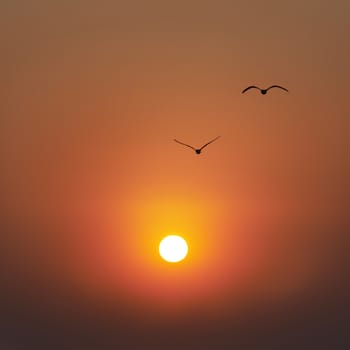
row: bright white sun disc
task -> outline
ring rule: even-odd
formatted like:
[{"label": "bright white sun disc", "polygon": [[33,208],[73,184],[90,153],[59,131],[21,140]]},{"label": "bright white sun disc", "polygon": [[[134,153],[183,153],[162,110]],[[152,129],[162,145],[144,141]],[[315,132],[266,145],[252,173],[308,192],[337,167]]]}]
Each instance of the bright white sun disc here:
[{"label": "bright white sun disc", "polygon": [[188,252],[188,246],[186,241],[181,237],[177,235],[169,235],[162,240],[159,245],[159,252],[161,256],[165,261],[174,263],[183,260],[186,256]]}]

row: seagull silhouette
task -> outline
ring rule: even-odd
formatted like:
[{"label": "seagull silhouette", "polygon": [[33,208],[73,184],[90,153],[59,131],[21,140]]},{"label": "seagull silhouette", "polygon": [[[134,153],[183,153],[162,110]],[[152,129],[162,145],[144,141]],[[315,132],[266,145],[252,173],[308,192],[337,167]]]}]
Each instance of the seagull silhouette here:
[{"label": "seagull silhouette", "polygon": [[250,86],[246,88],[241,92],[244,93],[250,89],[254,88],[260,90],[261,94],[266,95],[269,89],[270,90],[272,88],[278,88],[283,90],[287,92],[288,92],[288,89],[285,88],[281,86],[277,85],[273,85],[269,87],[266,89],[262,89],[256,86],[252,85],[253,86]]},{"label": "seagull silhouette", "polygon": [[194,147],[190,145],[184,143],[175,139],[173,140],[176,142],[180,144],[188,147],[192,149],[197,153],[195,154],[200,154],[204,148],[213,142],[217,140],[220,136],[219,136],[214,139],[208,142],[201,147],[202,148],[197,149]]}]

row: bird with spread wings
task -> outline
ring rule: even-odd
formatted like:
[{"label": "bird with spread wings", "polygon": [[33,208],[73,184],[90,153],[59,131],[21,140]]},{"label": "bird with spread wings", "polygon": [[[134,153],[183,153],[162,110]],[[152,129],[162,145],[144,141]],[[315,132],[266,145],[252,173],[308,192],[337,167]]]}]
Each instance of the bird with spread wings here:
[{"label": "bird with spread wings", "polygon": [[195,154],[201,154],[202,150],[210,144],[215,141],[219,138],[221,137],[219,136],[215,138],[205,144],[201,147],[200,148],[196,148],[192,146],[182,142],[175,139],[173,140],[176,142],[180,144],[188,147],[192,149],[197,153]]},{"label": "bird with spread wings", "polygon": [[278,88],[283,90],[287,92],[288,92],[288,89],[285,88],[281,86],[277,85],[273,85],[265,89],[262,89],[256,86],[252,85],[248,87],[243,90],[242,93],[244,93],[249,90],[252,89],[256,89],[260,90],[261,94],[265,95],[266,93],[267,95],[268,90],[272,89],[273,88]]}]

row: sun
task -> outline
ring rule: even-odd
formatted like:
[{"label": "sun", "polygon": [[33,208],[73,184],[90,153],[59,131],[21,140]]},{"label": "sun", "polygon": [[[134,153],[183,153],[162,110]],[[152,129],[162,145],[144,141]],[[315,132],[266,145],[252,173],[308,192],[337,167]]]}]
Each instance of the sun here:
[{"label": "sun", "polygon": [[187,243],[183,237],[176,235],[169,235],[162,239],[159,245],[159,254],[165,261],[173,263],[179,262],[183,260],[187,255],[188,251],[188,247]]}]

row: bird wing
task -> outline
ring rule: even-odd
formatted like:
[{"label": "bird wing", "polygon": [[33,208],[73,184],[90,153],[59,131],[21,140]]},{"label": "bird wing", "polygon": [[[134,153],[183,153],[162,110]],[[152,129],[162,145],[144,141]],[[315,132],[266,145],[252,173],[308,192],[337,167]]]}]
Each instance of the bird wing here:
[{"label": "bird wing", "polygon": [[288,89],[285,88],[281,86],[277,85],[273,85],[271,86],[266,90],[268,90],[272,88],[279,88],[287,92],[288,92]]},{"label": "bird wing", "polygon": [[250,86],[246,88],[241,92],[244,93],[250,89],[254,88],[257,89],[261,90],[259,87],[255,86]]},{"label": "bird wing", "polygon": [[188,147],[194,150],[196,150],[193,146],[189,145],[175,139],[174,140],[174,141],[180,144]]},{"label": "bird wing", "polygon": [[201,150],[210,144],[215,141],[219,138],[221,137],[219,136],[215,138],[202,146],[200,149]]}]

